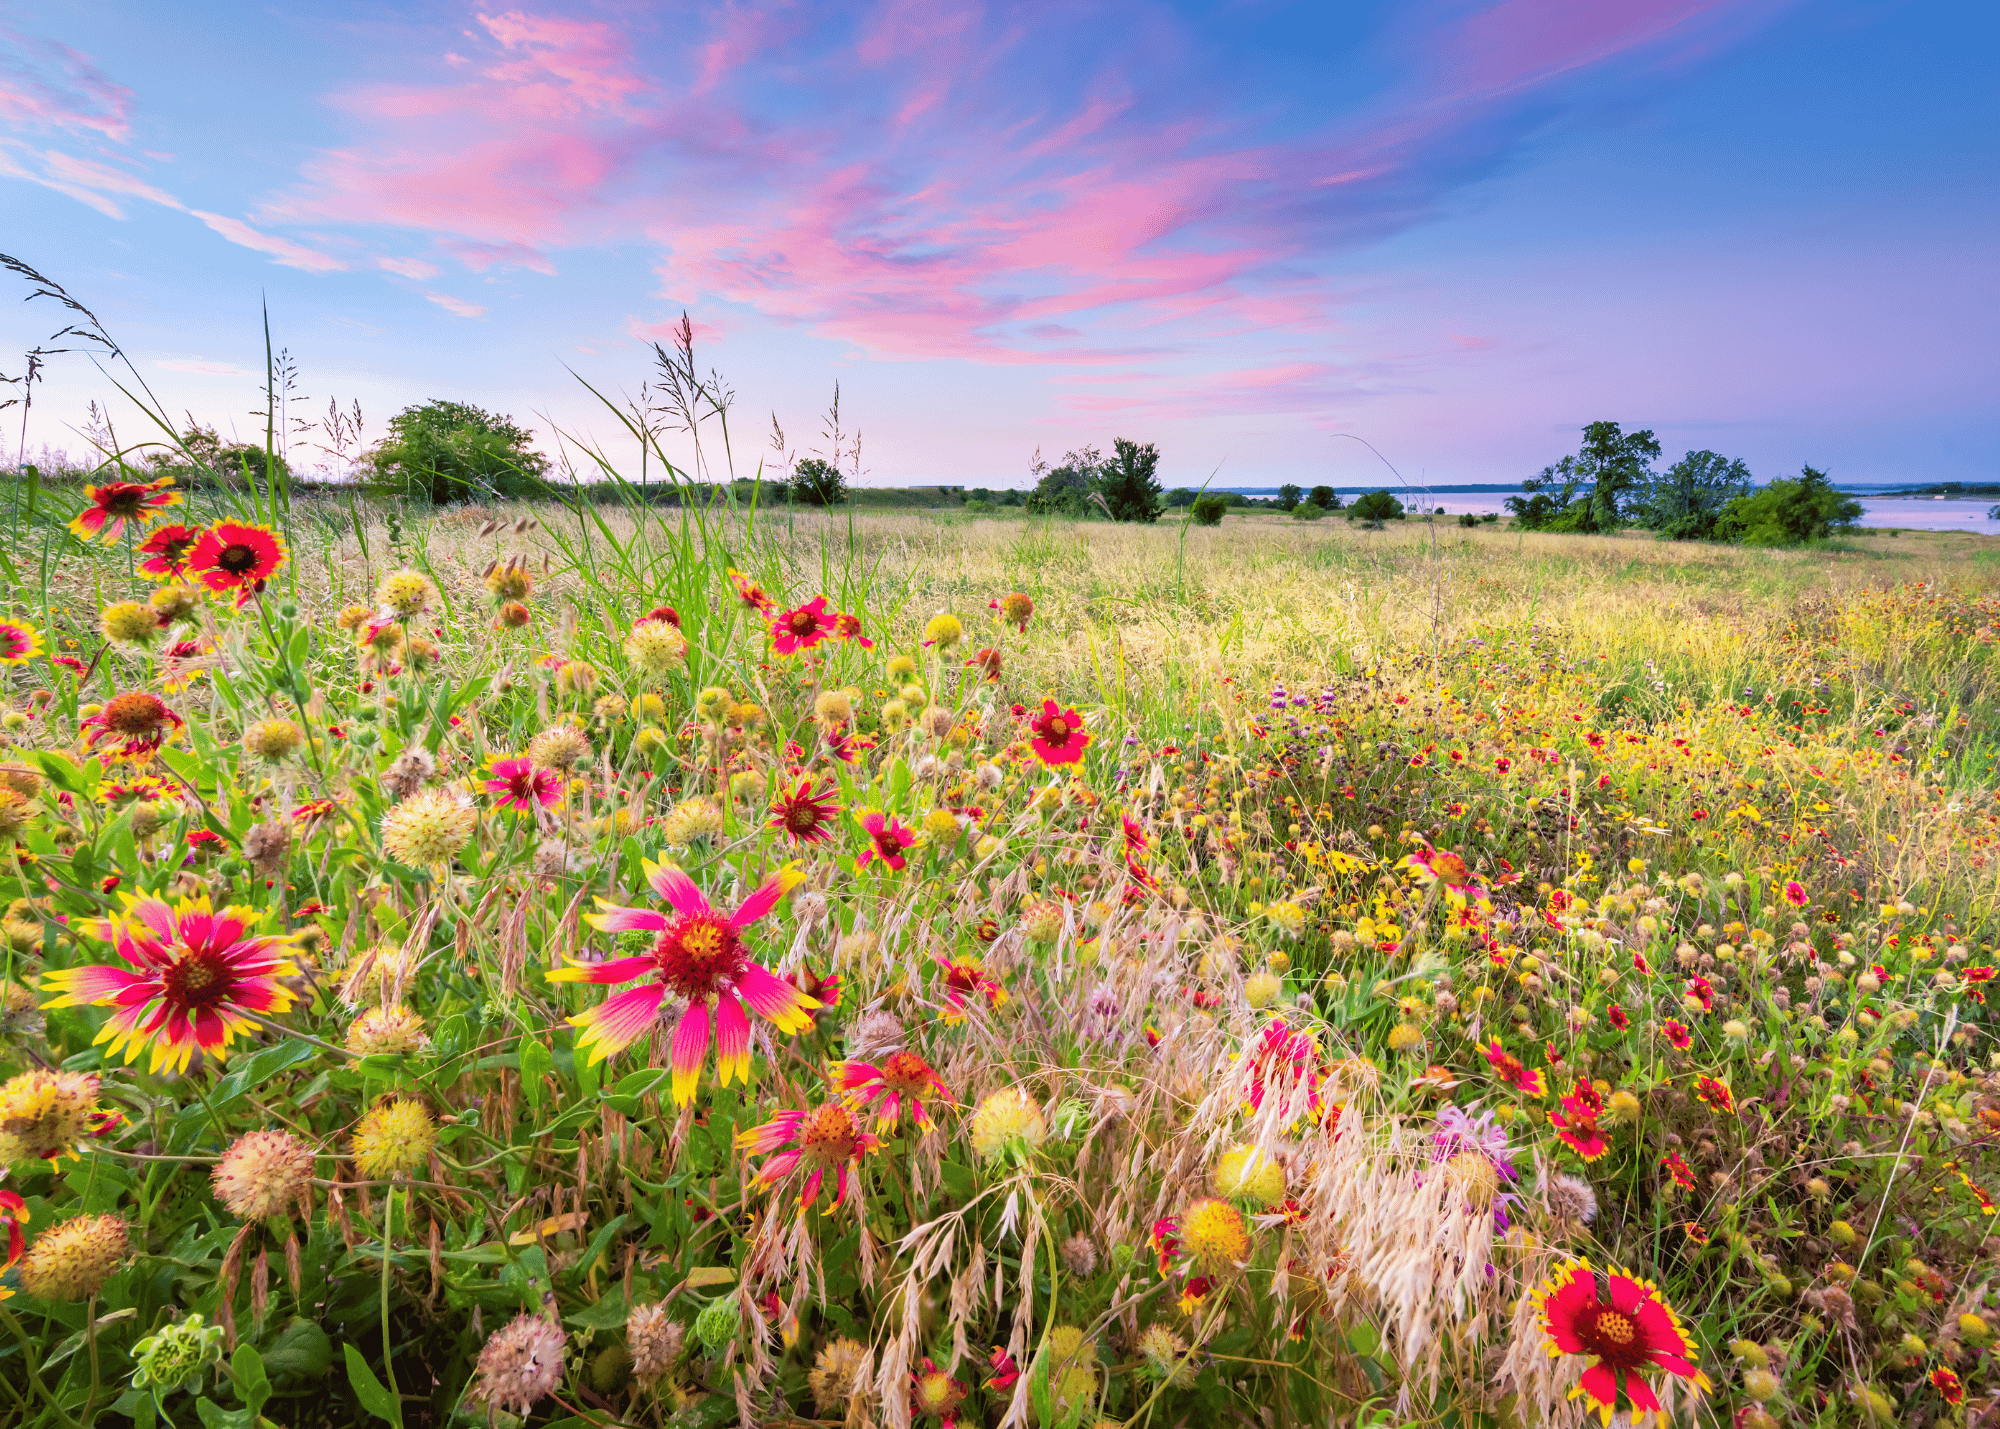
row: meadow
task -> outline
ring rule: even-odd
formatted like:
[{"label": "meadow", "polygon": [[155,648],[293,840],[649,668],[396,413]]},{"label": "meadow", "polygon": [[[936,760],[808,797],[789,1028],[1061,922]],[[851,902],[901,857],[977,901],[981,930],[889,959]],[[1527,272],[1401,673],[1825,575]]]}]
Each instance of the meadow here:
[{"label": "meadow", "polygon": [[0,1300],[0,1422],[38,1425],[1175,1425],[1975,1424],[2000,1398],[1994,1223],[2000,1070],[1984,998],[2000,958],[2000,541],[1916,532],[1789,552],[1410,523],[1384,530],[1233,515],[1216,528],[965,515],[540,503],[458,508],[146,484],[8,493],[0,560],[0,905],[0,1214],[11,1236]]}]

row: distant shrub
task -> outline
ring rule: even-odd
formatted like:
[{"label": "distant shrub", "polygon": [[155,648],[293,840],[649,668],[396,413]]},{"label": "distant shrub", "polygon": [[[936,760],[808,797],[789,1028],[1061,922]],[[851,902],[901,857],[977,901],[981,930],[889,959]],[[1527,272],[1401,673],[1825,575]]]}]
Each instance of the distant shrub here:
[{"label": "distant shrub", "polygon": [[[549,460],[529,445],[533,433],[514,424],[509,416],[491,414],[473,405],[446,400],[436,400],[403,410],[389,421],[389,437],[363,458],[372,489],[404,496],[427,496],[436,506],[465,501],[541,495]],[[231,453],[243,461],[241,448]]]},{"label": "distant shrub", "polygon": [[1327,509],[1308,501],[1303,502],[1292,509],[1291,514],[1292,519],[1302,521],[1315,521],[1323,519],[1328,515]]},{"label": "distant shrub", "polygon": [[806,504],[829,508],[845,502],[848,494],[845,476],[833,463],[817,457],[805,457],[795,464],[790,490],[794,500]]},{"label": "distant shrub", "polygon": [[1860,503],[1833,488],[1826,474],[1807,465],[1797,479],[1777,479],[1750,495],[1734,499],[1718,517],[1714,533],[1717,539],[1755,546],[1793,546],[1852,531],[1863,511]]},{"label": "distant shrub", "polygon": [[973,497],[964,503],[964,508],[967,512],[977,514],[991,513],[996,509],[992,501]]},{"label": "distant shrub", "polygon": [[1480,524],[1480,518],[1472,513],[1461,513],[1458,518],[1458,525],[1462,527],[1475,527]]},{"label": "distant shrub", "polygon": [[1192,516],[1195,523],[1207,526],[1216,526],[1220,524],[1230,504],[1227,497],[1216,494],[1203,494],[1195,499],[1192,504]]},{"label": "distant shrub", "polygon": [[1356,499],[1349,509],[1349,520],[1373,521],[1400,520],[1405,519],[1405,509],[1402,503],[1385,489],[1367,493]]}]

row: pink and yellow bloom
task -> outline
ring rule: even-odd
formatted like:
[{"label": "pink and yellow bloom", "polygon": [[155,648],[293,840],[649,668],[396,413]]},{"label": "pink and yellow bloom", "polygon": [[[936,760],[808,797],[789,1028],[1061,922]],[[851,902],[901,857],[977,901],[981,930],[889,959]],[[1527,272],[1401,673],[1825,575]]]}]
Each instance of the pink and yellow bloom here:
[{"label": "pink and yellow bloom", "polygon": [[153,693],[129,692],[114,696],[96,713],[78,722],[85,750],[92,752],[106,751],[113,760],[146,762],[184,727],[185,721]]},{"label": "pink and yellow bloom", "polygon": [[1448,897],[1457,902],[1488,897],[1488,890],[1474,875],[1462,856],[1456,853],[1428,848],[1407,856],[1396,864],[1397,868],[1406,870],[1423,885],[1442,884]]},{"label": "pink and yellow bloom", "polygon": [[1696,1363],[1697,1347],[1655,1285],[1613,1268],[1600,1273],[1585,1259],[1567,1261],[1534,1293],[1545,1343],[1551,1358],[1577,1354],[1589,1360],[1571,1397],[1582,1399],[1609,1427],[1622,1401],[1636,1426],[1651,1418],[1665,1427],[1667,1415],[1642,1370],[1665,1371],[1706,1391],[1711,1385]]},{"label": "pink and yellow bloom", "polygon": [[862,816],[861,823],[870,845],[856,859],[857,869],[866,867],[878,859],[892,871],[900,871],[908,864],[904,852],[917,841],[914,831],[901,823],[895,816],[872,811]]},{"label": "pink and yellow bloom", "polygon": [[1497,1036],[1483,1051],[1497,1078],[1505,1084],[1529,1095],[1539,1097],[1545,1094],[1546,1088],[1542,1072],[1528,1069],[1520,1060],[1504,1050]]},{"label": "pink and yellow bloom", "polygon": [[827,596],[820,595],[803,605],[773,618],[771,628],[774,651],[781,656],[812,649],[823,641],[836,635],[839,628],[839,614],[829,610]]},{"label": "pink and yellow bloom", "polygon": [[720,1084],[749,1077],[750,1024],[745,1005],[788,1035],[806,1030],[819,1004],[754,961],[742,931],[767,915],[803,875],[790,868],[767,880],[728,915],[718,912],[685,872],[669,865],[646,863],[648,884],[678,915],[601,903],[603,911],[589,916],[593,926],[608,933],[647,932],[658,935],[650,953],[593,964],[574,964],[548,972],[550,981],[619,984],[646,978],[644,985],[615,994],[598,1007],[567,1020],[584,1031],[576,1044],[595,1064],[628,1045],[653,1024],[669,995],[684,1005],[672,1042],[673,1093],[678,1104],[691,1101],[713,1036]]},{"label": "pink and yellow bloom", "polygon": [[953,1024],[965,1021],[967,1000],[974,993],[985,995],[989,1007],[996,1007],[1008,999],[1006,989],[987,976],[980,961],[973,958],[952,959],[939,953],[935,959],[944,972],[945,1001],[947,1006],[945,1021]]},{"label": "pink and yellow bloom", "polygon": [[862,1157],[881,1146],[878,1138],[862,1128],[852,1108],[836,1100],[809,1111],[782,1111],[770,1121],[737,1135],[739,1148],[769,1157],[757,1174],[757,1184],[770,1187],[804,1166],[810,1168],[799,1197],[803,1209],[814,1205],[828,1175],[834,1178],[835,1195],[829,1211],[836,1209],[845,1201]]},{"label": "pink and yellow bloom", "polygon": [[1029,722],[1031,748],[1038,759],[1048,767],[1080,763],[1092,737],[1084,730],[1082,717],[1075,708],[1061,709],[1053,699],[1045,699],[1043,707]]},{"label": "pink and yellow bloom", "polygon": [[794,846],[823,842],[832,837],[834,825],[840,806],[836,798],[837,786],[830,781],[821,787],[812,776],[801,776],[776,790],[771,800],[767,827],[781,831]]},{"label": "pink and yellow bloom", "polygon": [[202,534],[200,530],[180,523],[172,523],[154,530],[138,548],[139,555],[145,558],[138,565],[139,572],[152,579],[164,581],[177,580],[186,573],[194,549]]},{"label": "pink and yellow bloom", "polygon": [[116,481],[84,487],[84,496],[90,504],[68,523],[68,530],[85,541],[99,535],[108,542],[117,541],[128,521],[141,529],[155,520],[167,509],[182,502],[182,494],[174,489],[174,478],[169,475],[146,483]]},{"label": "pink and yellow bloom", "polygon": [[879,1064],[856,1060],[837,1063],[832,1069],[832,1079],[841,1092],[861,1110],[873,1110],[878,1130],[885,1130],[898,1122],[906,1106],[914,1123],[921,1128],[930,1124],[925,1099],[948,1105],[956,1104],[951,1091],[923,1058],[906,1050],[889,1054]]},{"label": "pink and yellow bloom", "polygon": [[281,980],[301,972],[290,956],[290,937],[252,933],[258,915],[254,909],[231,907],[215,913],[206,897],[170,905],[160,899],[125,896],[125,913],[93,923],[93,935],[110,943],[128,966],[86,965],[44,973],[43,990],[60,994],[43,1005],[50,1007],[97,1005],[118,1008],[93,1040],[130,1063],[150,1044],[149,1070],[186,1071],[196,1050],[219,1058],[238,1034],[249,1035],[257,1025],[253,1017],[286,1012],[297,999]]},{"label": "pink and yellow bloom", "polygon": [[493,763],[483,784],[484,791],[493,796],[495,809],[517,809],[523,812],[532,812],[537,804],[546,808],[553,808],[562,799],[563,777],[558,771],[536,767],[530,758],[523,756]]},{"label": "pink and yellow bloom", "polygon": [[23,621],[6,619],[0,621],[0,665],[22,665],[44,652],[36,626]]}]

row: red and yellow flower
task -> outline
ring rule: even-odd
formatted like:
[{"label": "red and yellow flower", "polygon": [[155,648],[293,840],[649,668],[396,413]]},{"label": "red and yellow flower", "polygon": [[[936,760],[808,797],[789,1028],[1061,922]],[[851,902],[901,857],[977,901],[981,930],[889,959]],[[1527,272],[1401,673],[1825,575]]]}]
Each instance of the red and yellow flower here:
[{"label": "red and yellow flower", "polygon": [[854,1059],[834,1064],[831,1077],[838,1088],[857,1108],[873,1111],[879,1131],[897,1124],[906,1106],[913,1122],[919,1127],[928,1126],[930,1118],[925,1105],[926,1099],[952,1106],[956,1101],[945,1083],[923,1058],[909,1051],[895,1051],[878,1064]]},{"label": "red and yellow flower", "polygon": [[758,1171],[757,1184],[771,1187],[804,1165],[810,1169],[799,1196],[802,1209],[814,1205],[828,1175],[834,1177],[835,1193],[829,1212],[843,1204],[851,1188],[850,1178],[866,1154],[880,1147],[879,1138],[863,1129],[852,1108],[837,1100],[808,1111],[783,1111],[768,1122],[738,1134],[737,1145],[746,1151],[770,1157]]},{"label": "red and yellow flower", "polygon": [[1038,759],[1047,767],[1080,763],[1092,738],[1084,729],[1082,718],[1076,709],[1059,707],[1053,699],[1045,699],[1042,710],[1029,722],[1031,748]]},{"label": "red and yellow flower", "polygon": [[169,904],[159,899],[126,896],[124,913],[92,924],[93,935],[110,943],[128,966],[88,965],[45,972],[42,990],[60,994],[43,1005],[50,1007],[94,1005],[118,1008],[93,1040],[130,1064],[150,1044],[149,1070],[186,1071],[195,1052],[221,1057],[237,1034],[249,1035],[258,1024],[253,1016],[286,1012],[297,999],[281,980],[299,975],[289,936],[253,933],[258,915],[255,909],[231,907],[215,912],[206,897]]},{"label": "red and yellow flower", "polygon": [[803,605],[772,618],[771,631],[774,651],[780,655],[789,655],[812,649],[825,640],[836,635],[839,628],[839,613],[829,610],[827,596],[820,595]]},{"label": "red and yellow flower", "polygon": [[1598,1412],[1607,1427],[1623,1403],[1635,1426],[1654,1418],[1664,1427],[1668,1417],[1643,1371],[1663,1371],[1706,1391],[1711,1384],[1697,1365],[1698,1349],[1656,1287],[1615,1268],[1599,1271],[1585,1258],[1566,1262],[1534,1293],[1542,1332],[1550,1356],[1581,1355],[1588,1360],[1572,1396]]},{"label": "red and yellow flower", "polygon": [[775,790],[769,806],[771,815],[766,827],[782,831],[794,846],[824,842],[832,837],[840,806],[836,798],[837,786],[830,781],[822,786],[811,776],[800,776]]},{"label": "red and yellow flower", "polygon": [[749,1077],[750,1024],[745,1005],[788,1035],[807,1030],[818,1003],[755,962],[741,932],[767,915],[803,875],[789,868],[765,882],[727,916],[714,908],[696,884],[677,867],[649,862],[645,866],[649,885],[678,915],[601,903],[603,911],[589,916],[593,926],[608,933],[649,932],[658,936],[651,952],[595,964],[574,964],[548,972],[550,981],[619,984],[646,978],[645,985],[615,994],[598,1007],[567,1020],[584,1031],[577,1044],[593,1064],[624,1048],[652,1025],[669,995],[684,1005],[672,1042],[673,1093],[678,1104],[692,1100],[713,1037],[719,1082]]},{"label": "red and yellow flower", "polygon": [[85,750],[93,752],[103,749],[113,760],[146,762],[184,727],[185,721],[156,696],[147,692],[129,692],[116,695],[93,714],[78,722]]},{"label": "red and yellow flower", "polygon": [[1441,884],[1452,901],[1462,903],[1475,898],[1485,899],[1489,892],[1473,873],[1463,857],[1457,853],[1427,848],[1404,857],[1396,864],[1396,868],[1406,870],[1422,885]]},{"label": "red and yellow flower", "polygon": [[269,527],[221,519],[202,532],[187,562],[187,570],[213,593],[235,593],[238,606],[244,603],[283,567],[289,556],[285,539]]},{"label": "red and yellow flower", "polygon": [[1720,1114],[1728,1115],[1734,1112],[1733,1096],[1727,1083],[1709,1075],[1698,1075],[1695,1080],[1694,1094],[1698,1100]]},{"label": "red and yellow flower", "polygon": [[762,615],[768,615],[775,610],[775,603],[772,598],[740,571],[730,567],[726,574],[737,590],[740,601],[745,607]]},{"label": "red and yellow flower", "polygon": [[558,771],[537,767],[529,757],[523,756],[493,763],[483,784],[484,791],[493,796],[495,809],[517,809],[523,812],[532,812],[537,804],[543,807],[554,807],[562,798],[564,779]]},{"label": "red and yellow flower", "polygon": [[860,820],[869,845],[856,857],[857,870],[879,860],[892,871],[901,871],[908,863],[904,852],[916,843],[915,832],[892,815],[873,810],[863,815]]},{"label": "red and yellow flower", "polygon": [[1007,1000],[1008,995],[1005,988],[987,976],[979,959],[970,957],[952,958],[939,953],[935,960],[943,970],[946,1023],[956,1024],[965,1021],[967,1000],[974,993],[984,995],[990,1007],[996,1007]]},{"label": "red and yellow flower", "polygon": [[138,567],[140,573],[152,579],[165,581],[178,579],[186,573],[193,551],[201,536],[199,529],[178,523],[170,523],[152,531],[138,549],[141,560]]},{"label": "red and yellow flower", "polygon": [[175,479],[169,474],[150,483],[116,481],[84,487],[84,496],[89,505],[67,524],[70,531],[84,541],[100,535],[107,542],[117,540],[128,521],[142,530],[166,510],[184,500],[182,494],[173,488]]},{"label": "red and yellow flower", "polygon": [[44,652],[37,627],[24,621],[0,618],[0,665],[22,665]]},{"label": "red and yellow flower", "polygon": [[1504,1050],[1497,1036],[1483,1051],[1496,1076],[1502,1083],[1531,1096],[1539,1097],[1545,1094],[1546,1087],[1542,1071],[1528,1069],[1520,1060]]}]

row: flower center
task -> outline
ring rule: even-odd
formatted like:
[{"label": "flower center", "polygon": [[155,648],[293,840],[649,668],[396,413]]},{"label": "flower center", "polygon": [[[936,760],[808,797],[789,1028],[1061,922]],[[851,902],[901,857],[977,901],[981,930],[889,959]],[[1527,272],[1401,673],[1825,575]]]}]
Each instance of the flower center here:
[{"label": "flower center", "polygon": [[787,831],[795,835],[809,834],[817,829],[820,823],[819,810],[809,802],[800,801],[792,804],[787,810],[784,817],[784,826]]},{"label": "flower center", "polygon": [[256,568],[259,558],[257,550],[252,546],[239,542],[225,546],[216,559],[219,568],[231,574],[242,574]]},{"label": "flower center", "polygon": [[900,1051],[890,1055],[882,1064],[881,1077],[884,1085],[900,1093],[914,1092],[928,1085],[929,1071],[927,1064],[915,1054]]},{"label": "flower center", "polygon": [[1648,1362],[1649,1356],[1639,1325],[1631,1316],[1611,1306],[1600,1304],[1590,1310],[1585,1324],[1579,1327],[1587,1349],[1610,1367],[1623,1370],[1639,1368]]},{"label": "flower center", "polygon": [[734,929],[713,914],[698,914],[681,918],[661,934],[653,953],[661,981],[688,1001],[706,998],[733,984],[748,962],[745,947]]},{"label": "flower center", "polygon": [[147,491],[144,487],[121,484],[112,488],[101,500],[102,508],[110,514],[129,517],[137,513],[142,506]]},{"label": "flower center", "polygon": [[808,1118],[801,1132],[801,1145],[808,1155],[827,1164],[837,1163],[854,1155],[858,1146],[858,1130],[850,1113],[840,1104],[827,1104],[818,1108]]},{"label": "flower center", "polygon": [[233,982],[226,970],[211,958],[201,955],[187,955],[180,958],[167,970],[164,978],[167,1001],[188,1006],[203,1007],[223,999],[231,989]]},{"label": "flower center", "polygon": [[817,618],[806,612],[796,612],[789,617],[788,624],[792,634],[802,637],[811,635],[817,628]]},{"label": "flower center", "polygon": [[147,735],[157,730],[167,713],[164,704],[153,695],[141,693],[119,695],[105,705],[103,716],[106,727],[122,735],[133,736]]},{"label": "flower center", "polygon": [[1050,743],[1059,744],[1066,740],[1070,731],[1067,723],[1062,717],[1051,717],[1046,721],[1045,730],[1045,737]]},{"label": "flower center", "polygon": [[1468,878],[1469,870],[1462,857],[1453,853],[1444,853],[1435,856],[1432,862],[1433,873],[1450,882],[1464,882]]}]

